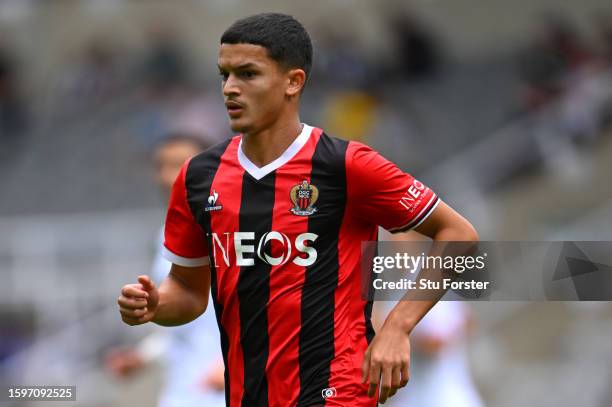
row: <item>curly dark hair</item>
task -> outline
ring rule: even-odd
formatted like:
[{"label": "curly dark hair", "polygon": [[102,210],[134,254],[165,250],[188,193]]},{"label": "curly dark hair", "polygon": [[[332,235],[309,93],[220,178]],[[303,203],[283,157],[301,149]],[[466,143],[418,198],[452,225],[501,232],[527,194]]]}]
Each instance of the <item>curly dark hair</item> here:
[{"label": "curly dark hair", "polygon": [[311,38],[303,25],[290,15],[275,13],[262,13],[240,19],[233,23],[223,34],[220,41],[221,44],[250,44],[259,45],[267,49],[269,57],[274,60],[285,69],[298,68],[304,70],[307,79],[311,71],[313,56],[313,48]]}]

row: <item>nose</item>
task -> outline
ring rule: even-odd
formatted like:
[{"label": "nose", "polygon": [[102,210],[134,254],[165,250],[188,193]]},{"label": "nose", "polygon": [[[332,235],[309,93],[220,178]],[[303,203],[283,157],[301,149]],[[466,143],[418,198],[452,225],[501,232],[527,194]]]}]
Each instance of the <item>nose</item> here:
[{"label": "nose", "polygon": [[237,84],[237,81],[233,74],[230,74],[227,78],[223,84],[222,89],[223,87],[223,93],[225,96],[229,96],[236,95],[240,94],[240,90]]}]

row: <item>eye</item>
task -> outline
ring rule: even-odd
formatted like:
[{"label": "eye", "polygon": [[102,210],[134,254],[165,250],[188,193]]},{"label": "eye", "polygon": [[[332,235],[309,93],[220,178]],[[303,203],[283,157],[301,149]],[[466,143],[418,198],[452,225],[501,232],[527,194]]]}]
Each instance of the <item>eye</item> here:
[{"label": "eye", "polygon": [[229,75],[229,73],[228,72],[220,71],[219,74],[224,82],[225,81],[228,79]]},{"label": "eye", "polygon": [[242,71],[240,74],[241,77],[248,79],[253,78],[255,75],[256,74],[252,71]]}]

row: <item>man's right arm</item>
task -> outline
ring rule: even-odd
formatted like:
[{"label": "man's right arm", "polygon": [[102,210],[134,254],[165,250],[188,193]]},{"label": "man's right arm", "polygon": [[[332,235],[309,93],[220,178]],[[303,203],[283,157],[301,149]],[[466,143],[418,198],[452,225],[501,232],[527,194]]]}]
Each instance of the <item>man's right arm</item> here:
[{"label": "man's right arm", "polygon": [[194,320],[206,310],[208,302],[211,281],[210,276],[210,266],[189,267],[185,267],[173,264],[170,272],[168,276],[162,283],[159,288],[159,303],[154,317],[152,321],[163,326],[173,326],[185,324]]},{"label": "man's right arm", "polygon": [[207,306],[210,287],[210,266],[186,267],[173,264],[169,275],[158,289],[148,276],[139,276],[137,284],[129,284],[123,287],[118,302],[122,319],[127,325],[139,325],[150,321],[163,326],[173,326],[185,324],[194,320],[204,312]]}]

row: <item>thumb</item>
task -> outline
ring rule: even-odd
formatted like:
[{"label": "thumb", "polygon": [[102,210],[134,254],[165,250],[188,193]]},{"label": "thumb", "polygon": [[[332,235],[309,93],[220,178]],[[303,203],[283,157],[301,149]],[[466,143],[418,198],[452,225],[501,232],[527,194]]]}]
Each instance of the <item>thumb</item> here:
[{"label": "thumb", "polygon": [[149,276],[145,275],[142,275],[138,277],[138,281],[142,286],[144,291],[150,292],[156,289],[155,285],[152,281]]}]

